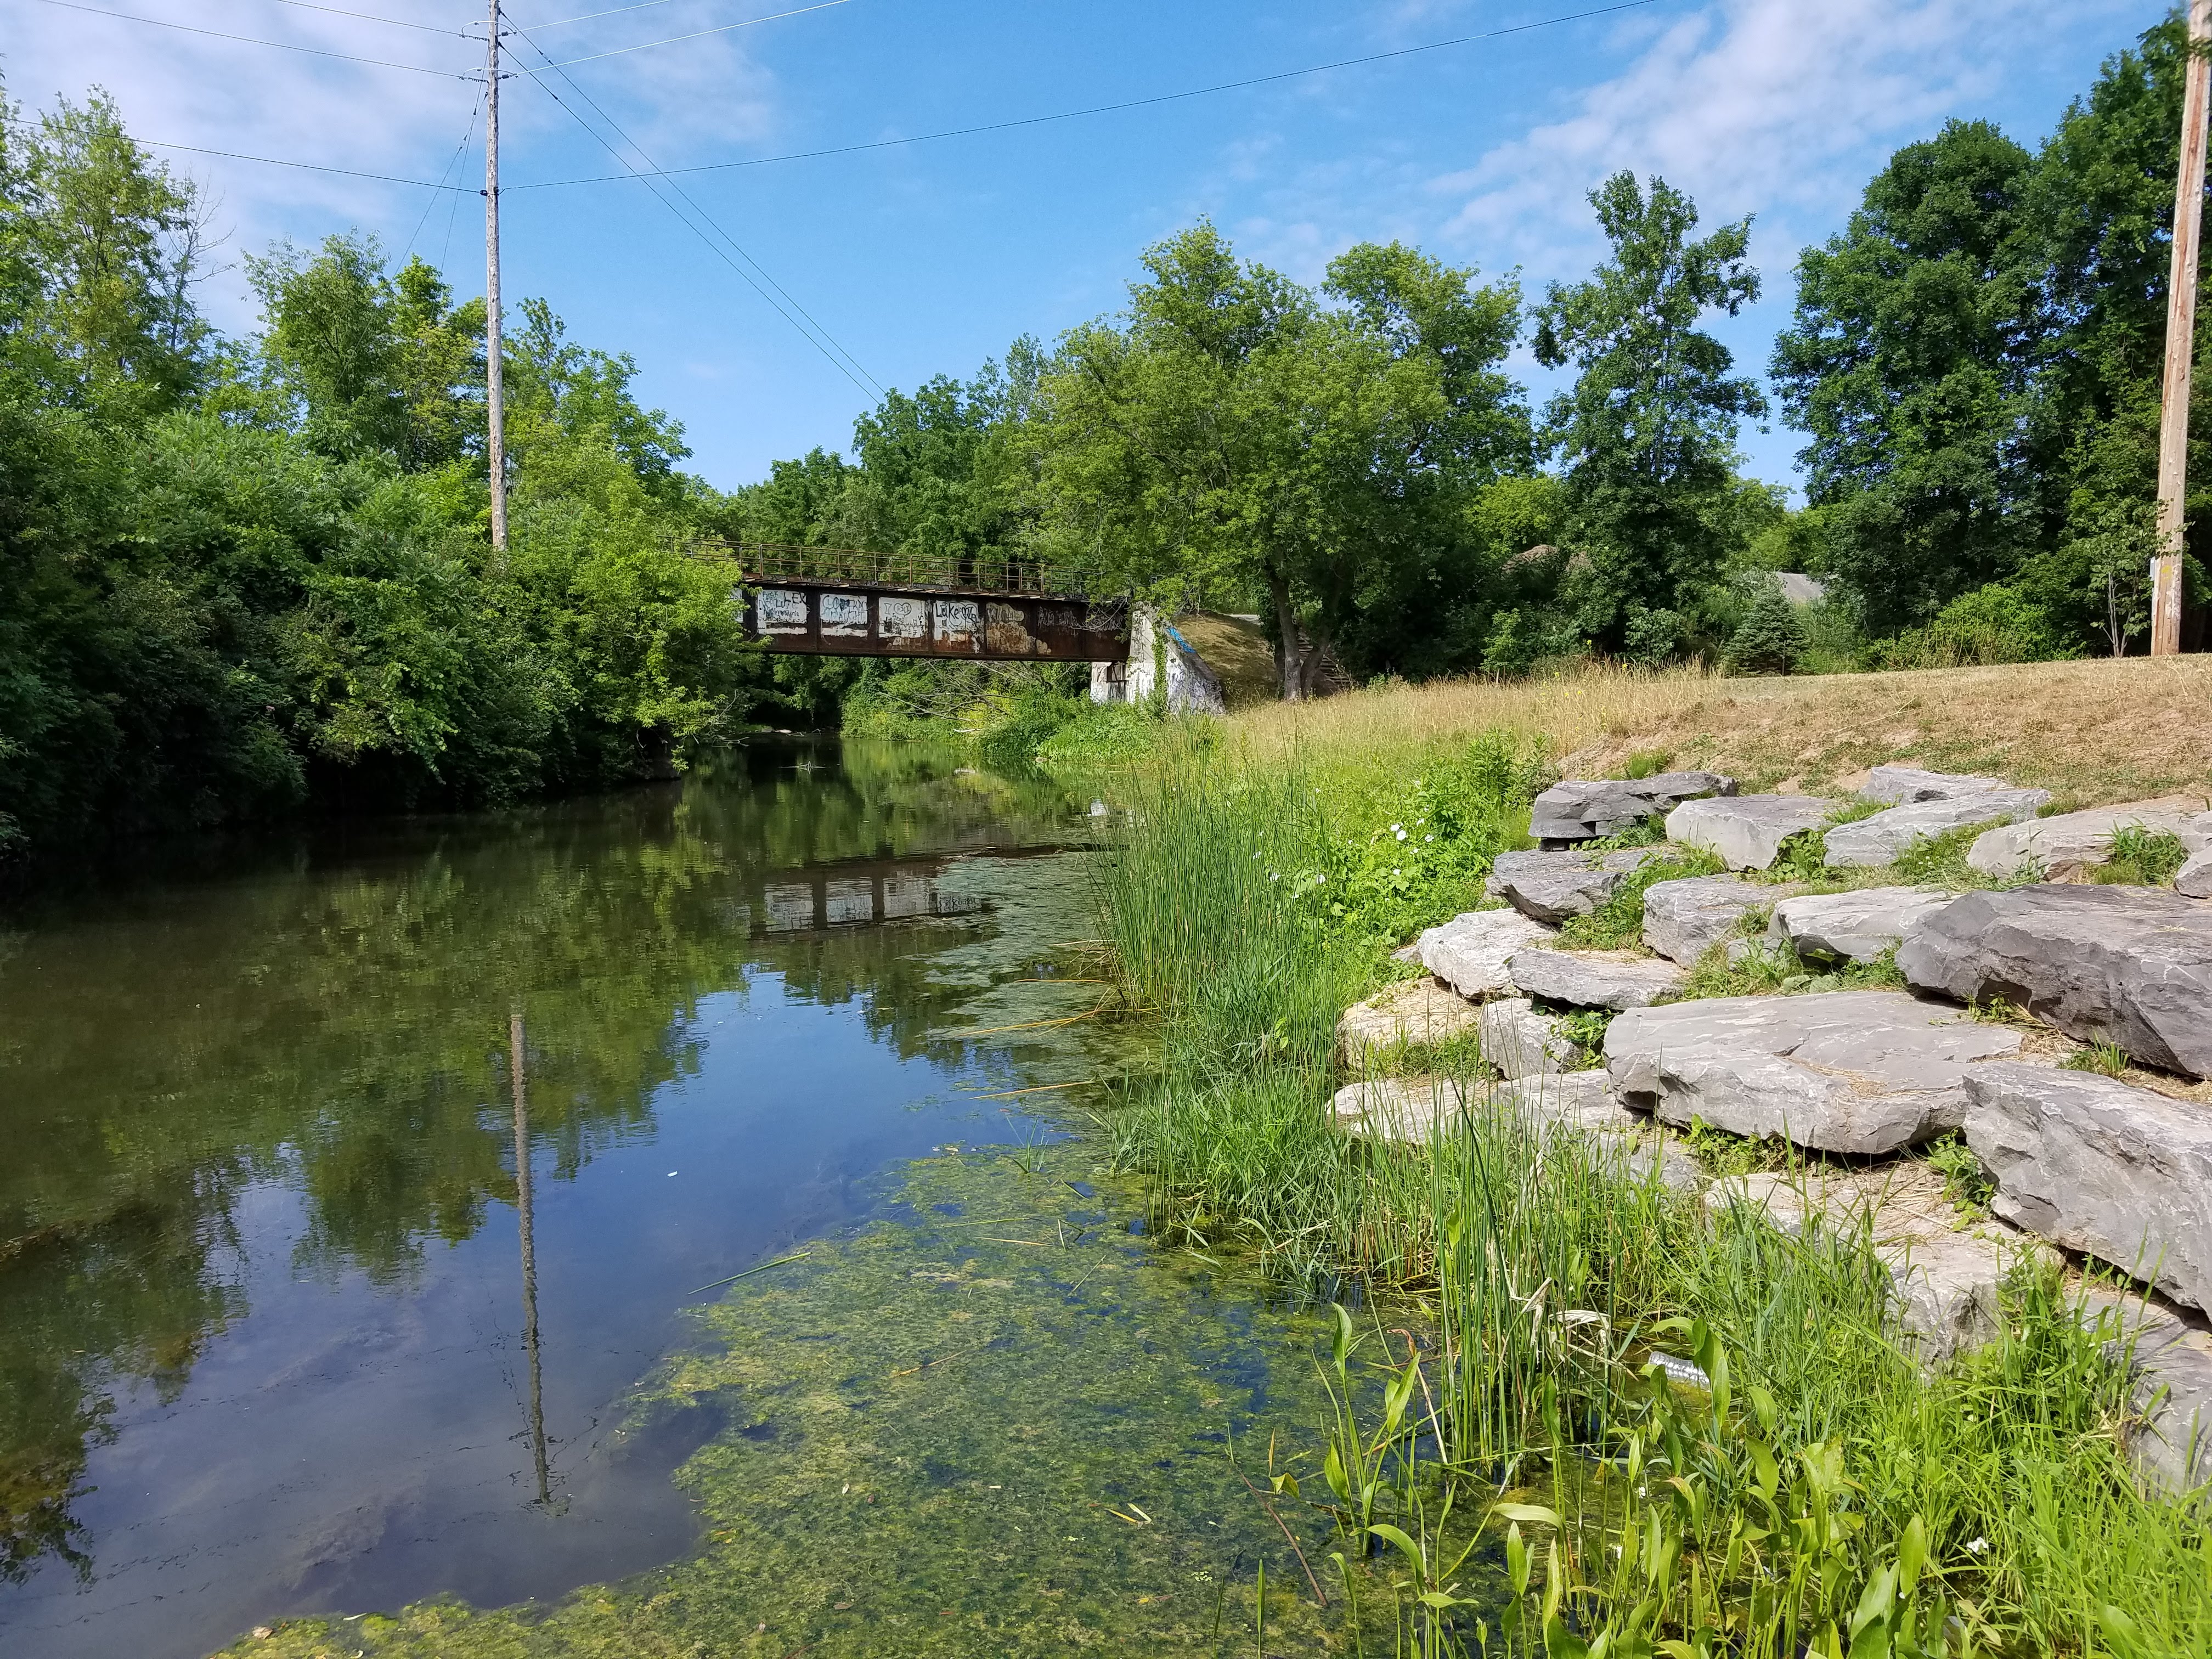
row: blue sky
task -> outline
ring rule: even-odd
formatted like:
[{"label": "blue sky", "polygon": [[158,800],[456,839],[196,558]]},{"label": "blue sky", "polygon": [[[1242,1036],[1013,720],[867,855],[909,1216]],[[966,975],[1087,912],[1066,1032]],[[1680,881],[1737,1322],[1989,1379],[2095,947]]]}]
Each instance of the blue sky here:
[{"label": "blue sky", "polygon": [[[1019,129],[685,175],[684,191],[860,364],[850,379],[637,182],[521,187],[622,170],[546,88],[588,117],[577,87],[662,167],[770,158],[1137,99],[1524,24],[1586,9],[1591,0],[1403,0],[1395,4],[1131,0],[1113,6],[973,0],[842,0],[779,18],[800,0],[665,0],[576,22],[619,0],[514,0],[510,18],[568,72],[505,83],[506,294],[546,297],[581,342],[636,356],[642,397],[682,420],[701,475],[730,488],[815,445],[842,448],[874,389],[971,371],[1023,332],[1043,337],[1118,306],[1144,246],[1208,214],[1245,253],[1310,283],[1349,244],[1397,237],[1494,276],[1518,267],[1528,291],[1583,274],[1601,252],[1584,193],[1619,167],[1661,174],[1693,195],[1709,224],[1750,213],[1767,297],[1718,331],[1755,372],[1790,311],[1796,252],[1838,227],[1886,155],[1953,115],[1990,118],[2033,143],[2114,52],[2166,11],[2149,0],[1678,0],[1206,97]],[[474,66],[485,8],[449,0],[326,0],[413,29],[280,0],[82,0],[88,6],[446,71],[422,75],[104,17],[42,0],[1,0],[0,64],[14,100],[33,110],[104,85],[141,137],[427,179],[482,180]],[[167,158],[207,187],[222,245],[203,301],[227,329],[255,324],[238,256],[352,228],[441,263],[463,295],[483,289],[479,199],[173,150]],[[1754,474],[1786,483],[1799,438],[1781,427],[1743,437]]]}]

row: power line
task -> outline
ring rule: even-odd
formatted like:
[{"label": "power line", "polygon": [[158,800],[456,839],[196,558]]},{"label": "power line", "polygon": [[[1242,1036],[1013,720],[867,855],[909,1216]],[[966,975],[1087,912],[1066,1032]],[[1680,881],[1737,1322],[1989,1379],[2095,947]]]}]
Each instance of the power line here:
[{"label": "power line", "polygon": [[[447,189],[446,180],[461,160],[473,136],[476,118],[484,102],[484,93],[480,90],[472,104],[463,137],[443,170],[435,189]],[[425,209],[406,245],[406,252],[410,255],[436,204],[434,194],[426,201]]]},{"label": "power line", "polygon": [[911,136],[750,159],[659,170],[651,174],[599,175],[508,185],[508,191],[565,187],[646,177],[665,177],[730,170],[866,152],[941,140],[1020,129],[1176,102],[1450,48],[1647,7],[1660,0],[1622,0],[1616,3],[1482,33],[1171,93],[1050,113]]},{"label": "power line", "polygon": [[[752,276],[733,260],[705,232],[650,182],[661,175],[657,168],[648,173],[635,168],[596,130],[544,83],[539,70],[526,70],[544,92],[635,177],[647,182],[651,192],[774,309],[865,395],[872,386],[877,396],[885,395],[884,386],[793,298],[687,193],[672,181],[669,186],[688,206],[748,263],[811,325],[811,331],[793,317]],[[525,32],[517,27],[513,32],[540,55],[601,118],[651,167],[651,159],[629,134]]]},{"label": "power line", "polygon": [[549,28],[654,7],[670,3],[670,0],[637,0],[637,3],[622,6],[605,10],[534,24],[530,27],[540,29]]},{"label": "power line", "polygon": [[437,34],[473,40],[477,38],[462,30],[386,17],[363,12],[316,3],[312,0],[275,0],[281,4]]},{"label": "power line", "polygon": [[465,194],[477,193],[465,187],[342,167],[267,157],[204,147],[140,138],[132,141],[146,146],[246,161],[263,164],[378,180],[436,191],[456,191]]},{"label": "power line", "polygon": [[433,69],[419,65],[373,58],[313,47],[269,40],[160,19],[110,10],[80,3],[76,0],[40,0],[44,3],[100,16],[141,23],[233,41],[261,46],[303,54],[430,75],[443,78],[473,79],[473,75]]},{"label": "power line", "polygon": [[850,0],[818,0],[817,3],[659,40],[610,50],[548,64],[557,69],[639,52],[662,46],[690,40],[850,3]]}]

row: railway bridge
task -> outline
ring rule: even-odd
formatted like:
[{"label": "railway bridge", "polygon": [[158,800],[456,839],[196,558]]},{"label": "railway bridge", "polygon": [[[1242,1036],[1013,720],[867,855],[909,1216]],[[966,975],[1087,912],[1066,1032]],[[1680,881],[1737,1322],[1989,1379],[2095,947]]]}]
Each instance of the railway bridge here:
[{"label": "railway bridge", "polygon": [[1092,599],[1078,582],[1038,562],[1001,556],[923,556],[760,543],[708,543],[695,547],[692,556],[727,565],[743,604],[744,632],[772,652],[812,654],[1102,663],[1125,663],[1130,651],[1130,609],[1127,599]]}]

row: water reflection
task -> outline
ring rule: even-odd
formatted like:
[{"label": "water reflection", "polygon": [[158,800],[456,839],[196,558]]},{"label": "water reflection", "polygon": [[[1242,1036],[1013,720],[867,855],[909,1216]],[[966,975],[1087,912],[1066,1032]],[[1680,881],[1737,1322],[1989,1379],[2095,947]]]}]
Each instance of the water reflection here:
[{"label": "water reflection", "polygon": [[[1068,805],[1047,786],[965,775],[946,756],[863,749],[749,751],[679,787],[516,814],[358,831],[47,904],[0,935],[0,1643],[12,1653],[198,1652],[276,1607],[381,1604],[447,1588],[487,1601],[544,1594],[679,1552],[692,1524],[664,1473],[714,1425],[702,1420],[618,1434],[622,1392],[669,1340],[685,1291],[860,1209],[872,1171],[951,1133],[980,1134],[976,1110],[945,1088],[973,1059],[944,1033],[946,1012],[1028,966],[960,854],[1054,846],[1072,834]],[[520,1239],[486,1224],[513,1207]]]}]

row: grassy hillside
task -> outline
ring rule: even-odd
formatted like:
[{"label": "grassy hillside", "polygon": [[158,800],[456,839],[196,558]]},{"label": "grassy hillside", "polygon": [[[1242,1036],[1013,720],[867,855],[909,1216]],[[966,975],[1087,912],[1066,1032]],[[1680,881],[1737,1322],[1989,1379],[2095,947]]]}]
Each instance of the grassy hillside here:
[{"label": "grassy hillside", "polygon": [[1426,757],[1457,750],[1479,732],[1504,731],[1540,740],[1565,775],[1620,775],[1628,766],[1716,769],[1738,776],[1745,789],[1846,793],[1868,766],[1901,760],[1939,769],[1992,772],[2053,792],[2067,807],[2212,790],[2212,656],[2080,661],[1843,676],[1741,678],[1603,669],[1556,681],[1462,680],[1375,688],[1305,704],[1266,703],[1231,714],[1231,742],[1261,766],[1291,761],[1332,781],[1340,797],[1393,794]]}]

